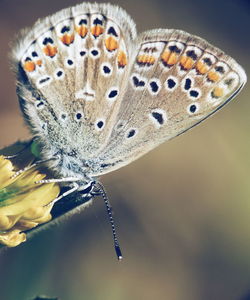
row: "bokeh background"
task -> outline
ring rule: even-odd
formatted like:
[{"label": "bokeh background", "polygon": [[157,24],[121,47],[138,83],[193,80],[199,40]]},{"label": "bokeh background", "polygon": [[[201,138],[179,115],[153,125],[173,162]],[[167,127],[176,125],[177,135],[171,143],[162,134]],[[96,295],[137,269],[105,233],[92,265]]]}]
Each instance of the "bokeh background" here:
[{"label": "bokeh background", "polygon": [[[250,91],[247,85],[236,99],[214,116],[184,135],[166,143],[132,164],[102,178],[110,196],[117,222],[117,228],[125,259],[118,264],[113,249],[110,228],[102,200],[96,200],[92,206],[59,226],[54,227],[37,235],[30,241],[16,248],[0,253],[0,300],[27,300],[38,294],[57,296],[64,300],[123,300],[127,299],[210,300],[250,300]],[[128,11],[138,25],[138,31],[156,28],[179,28],[203,37],[235,58],[249,73],[250,69],[249,53],[250,49],[250,2],[246,0],[209,0],[205,1],[193,0],[188,1],[182,0],[111,0]],[[30,136],[25,127],[17,103],[14,78],[8,63],[9,44],[18,30],[33,23],[38,18],[53,13],[62,8],[82,2],[75,0],[0,0],[0,140],[1,147]]]}]

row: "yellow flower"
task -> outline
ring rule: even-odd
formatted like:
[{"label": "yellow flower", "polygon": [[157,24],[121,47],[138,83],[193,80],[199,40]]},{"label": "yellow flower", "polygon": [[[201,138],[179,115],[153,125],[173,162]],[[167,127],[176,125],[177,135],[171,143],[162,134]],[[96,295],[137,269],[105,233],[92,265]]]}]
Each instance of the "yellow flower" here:
[{"label": "yellow flower", "polygon": [[35,227],[40,224],[47,222],[52,218],[50,212],[53,206],[49,204],[58,196],[60,190],[59,185],[54,183],[38,184],[34,182],[41,180],[47,176],[42,174],[36,169],[31,169],[22,173],[16,177],[12,177],[15,173],[13,163],[8,159],[4,158],[4,156],[0,156],[0,243],[9,247],[15,247],[26,240],[26,235],[24,231]]}]

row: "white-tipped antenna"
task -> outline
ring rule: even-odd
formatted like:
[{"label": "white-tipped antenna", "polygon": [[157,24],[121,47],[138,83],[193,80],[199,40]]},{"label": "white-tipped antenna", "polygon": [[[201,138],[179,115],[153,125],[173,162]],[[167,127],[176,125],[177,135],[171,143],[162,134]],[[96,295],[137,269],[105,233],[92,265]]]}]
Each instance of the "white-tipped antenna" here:
[{"label": "white-tipped antenna", "polygon": [[97,194],[102,196],[103,199],[105,204],[108,215],[112,230],[114,245],[114,246],[118,260],[121,261],[123,257],[122,256],[121,248],[120,247],[117,236],[115,228],[115,225],[112,213],[112,208],[109,201],[105,190],[103,185],[99,182],[95,182],[94,186],[98,189]]}]

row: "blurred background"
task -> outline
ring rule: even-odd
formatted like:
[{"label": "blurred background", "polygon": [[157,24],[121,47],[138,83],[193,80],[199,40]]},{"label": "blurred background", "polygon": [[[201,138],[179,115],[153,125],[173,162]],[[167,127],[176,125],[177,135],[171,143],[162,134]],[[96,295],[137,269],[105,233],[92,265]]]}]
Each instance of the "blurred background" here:
[{"label": "blurred background", "polygon": [[[5,251],[0,255],[0,300],[27,300],[38,294],[57,296],[64,300],[123,300],[127,299],[210,300],[250,300],[250,121],[250,90],[247,84],[236,99],[214,116],[184,135],[164,144],[131,165],[105,176],[101,179],[108,191],[117,223],[117,228],[125,260],[118,264],[114,253],[110,228],[102,200],[97,199],[92,206],[60,225],[38,234],[31,240],[16,248]],[[232,56],[249,72],[250,68],[249,52],[250,48],[250,2],[246,0],[223,0],[191,1],[179,0],[117,0],[109,2],[122,6],[135,20],[139,32],[154,28],[178,28],[203,37]],[[1,38],[0,55],[0,146],[4,147],[20,139],[27,139],[29,135],[20,113],[15,92],[15,80],[8,63],[9,43],[21,28],[31,25],[39,18],[80,2],[76,0],[0,0],[0,34]]]}]

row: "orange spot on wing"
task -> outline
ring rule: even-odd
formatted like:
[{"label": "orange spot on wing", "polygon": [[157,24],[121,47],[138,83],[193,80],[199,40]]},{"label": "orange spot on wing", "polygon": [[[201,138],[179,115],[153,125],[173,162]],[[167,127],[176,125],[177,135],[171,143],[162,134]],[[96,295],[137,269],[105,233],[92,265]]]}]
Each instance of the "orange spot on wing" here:
[{"label": "orange spot on wing", "polygon": [[167,65],[171,66],[177,63],[179,59],[179,55],[177,53],[166,50],[166,52],[165,50],[161,56],[161,59],[164,65]]},{"label": "orange spot on wing", "polygon": [[91,28],[91,32],[94,37],[99,37],[104,31],[103,27],[99,25],[96,25]]},{"label": "orange spot on wing", "polygon": [[70,34],[65,34],[60,38],[63,43],[68,46],[72,43],[73,43],[74,39],[74,34],[68,35]]},{"label": "orange spot on wing", "polygon": [[46,56],[54,57],[57,53],[57,47],[51,45],[47,45],[47,46],[43,48],[43,51]]},{"label": "orange spot on wing", "polygon": [[141,64],[145,64],[152,65],[154,64],[156,59],[155,58],[155,57],[151,55],[144,54],[142,55],[138,55],[137,60],[138,63]]},{"label": "orange spot on wing", "polygon": [[83,38],[87,35],[88,29],[86,26],[82,25],[83,26],[76,27],[76,32]]},{"label": "orange spot on wing", "polygon": [[105,40],[105,45],[108,51],[113,51],[117,49],[118,47],[118,43],[116,39],[111,36],[109,37]]},{"label": "orange spot on wing", "polygon": [[32,61],[27,61],[24,63],[24,67],[25,71],[29,72],[33,72],[35,70],[36,66],[34,62]]},{"label": "orange spot on wing", "polygon": [[178,58],[179,58],[178,54],[174,53],[176,52],[171,52],[171,54],[170,54],[167,62],[169,65],[173,65],[177,63],[178,62]]},{"label": "orange spot on wing", "polygon": [[194,64],[194,60],[191,58],[187,56],[181,56],[180,63],[183,68],[187,70],[191,69],[192,68]]},{"label": "orange spot on wing", "polygon": [[170,51],[164,51],[162,55],[161,56],[161,60],[162,60],[164,64],[168,64],[168,60],[171,53]]},{"label": "orange spot on wing", "polygon": [[214,82],[218,81],[220,77],[216,72],[212,71],[211,70],[208,74],[208,79],[213,82]]},{"label": "orange spot on wing", "polygon": [[118,67],[121,68],[125,67],[127,64],[127,57],[124,51],[119,51],[118,56]]},{"label": "orange spot on wing", "polygon": [[215,87],[213,91],[212,92],[213,97],[218,98],[222,97],[224,93],[224,90],[223,89],[219,87]]},{"label": "orange spot on wing", "polygon": [[35,62],[37,64],[35,65],[41,66],[42,64],[42,60],[40,59]]},{"label": "orange spot on wing", "polygon": [[198,61],[195,67],[197,71],[201,74],[203,74],[207,73],[208,69],[206,65],[200,61]]}]

